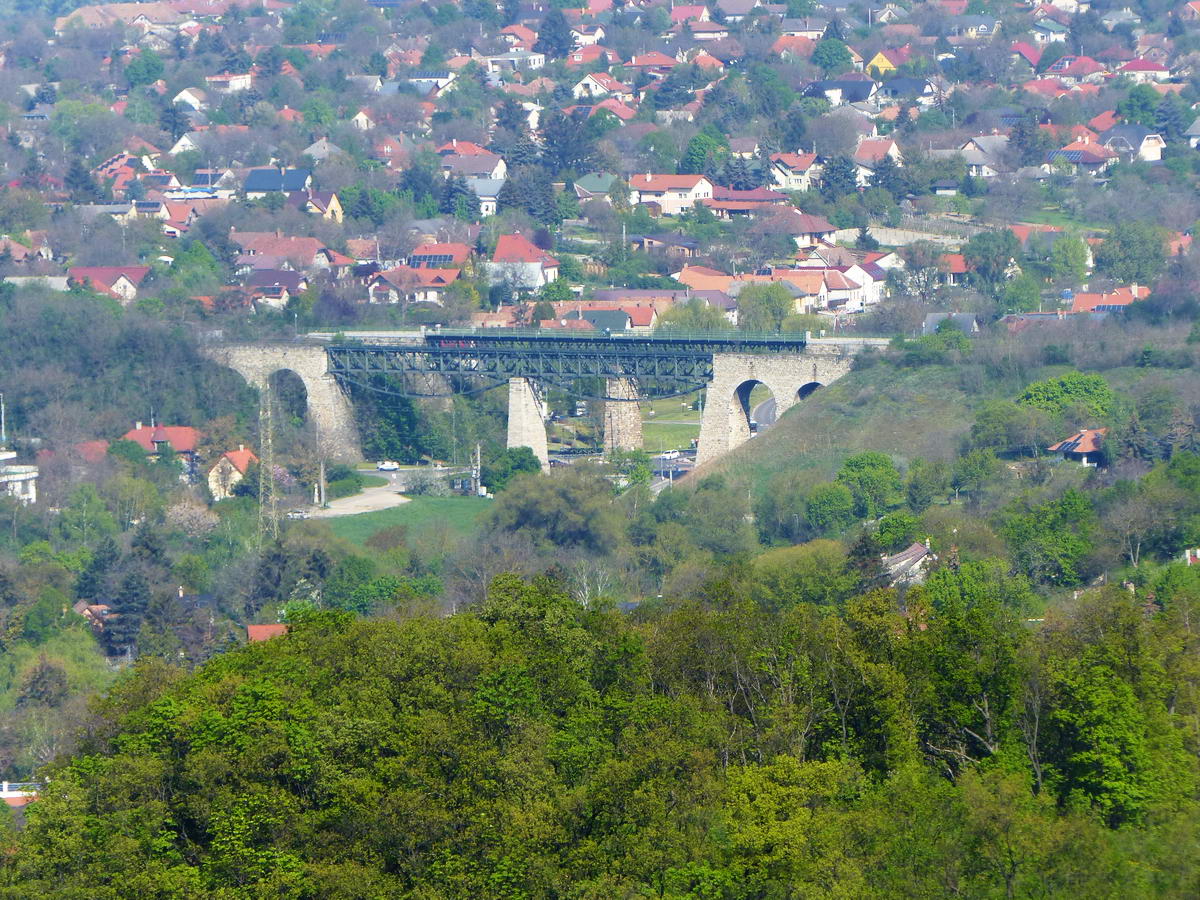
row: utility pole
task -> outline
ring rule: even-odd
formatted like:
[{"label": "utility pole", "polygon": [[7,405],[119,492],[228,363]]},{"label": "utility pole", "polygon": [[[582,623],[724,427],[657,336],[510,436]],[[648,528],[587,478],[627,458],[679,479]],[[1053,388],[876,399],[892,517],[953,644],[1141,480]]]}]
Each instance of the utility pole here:
[{"label": "utility pole", "polygon": [[481,482],[481,444],[477,442],[474,453],[473,463],[471,471],[472,496],[480,496]]}]

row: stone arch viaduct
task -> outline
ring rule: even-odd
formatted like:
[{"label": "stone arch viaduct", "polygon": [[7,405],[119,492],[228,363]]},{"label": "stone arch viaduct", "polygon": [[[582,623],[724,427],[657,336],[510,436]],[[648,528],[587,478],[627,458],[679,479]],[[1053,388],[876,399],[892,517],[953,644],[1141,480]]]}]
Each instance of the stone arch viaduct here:
[{"label": "stone arch viaduct", "polygon": [[737,337],[705,339],[647,335],[600,336],[584,339],[547,335],[519,338],[497,331],[490,334],[440,332],[424,334],[366,333],[345,344],[310,342],[209,345],[204,351],[210,358],[239,372],[248,382],[262,389],[276,372],[291,371],[301,379],[307,392],[308,414],[326,456],[341,459],[362,458],[350,402],[339,380],[374,374],[437,376],[447,385],[446,376],[469,376],[508,386],[508,447],[529,446],[544,463],[547,459],[546,414],[541,397],[541,382],[578,378],[601,379],[605,387],[603,421],[606,448],[639,449],[643,440],[638,402],[646,396],[644,385],[655,384],[658,390],[706,388],[707,398],[701,421],[697,463],[701,465],[723,456],[750,438],[750,394],[759,383],[771,390],[779,416],[811,393],[850,372],[854,357],[868,347],[884,347],[887,339],[774,337],[757,340]]}]

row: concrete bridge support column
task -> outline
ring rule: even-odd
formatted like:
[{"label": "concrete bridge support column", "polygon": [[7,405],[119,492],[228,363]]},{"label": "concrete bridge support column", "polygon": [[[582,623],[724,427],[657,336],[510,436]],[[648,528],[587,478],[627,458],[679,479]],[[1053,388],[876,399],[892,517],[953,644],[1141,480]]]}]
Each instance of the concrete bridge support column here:
[{"label": "concrete bridge support column", "polygon": [[635,380],[628,378],[609,378],[606,382],[606,396],[619,399],[605,400],[603,413],[604,445],[606,454],[615,450],[629,451],[642,449],[643,444],[643,436],[637,386]]},{"label": "concrete bridge support column", "polygon": [[507,446],[511,448],[524,446],[530,448],[543,466],[548,465],[548,448],[543,405],[534,382],[524,378],[510,378],[509,385],[507,436]]}]

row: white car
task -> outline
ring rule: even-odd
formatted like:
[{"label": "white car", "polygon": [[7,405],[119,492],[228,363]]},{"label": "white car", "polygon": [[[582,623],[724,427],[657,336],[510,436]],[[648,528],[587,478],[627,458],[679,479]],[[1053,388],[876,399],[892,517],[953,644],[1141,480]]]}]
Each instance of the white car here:
[{"label": "white car", "polygon": [[390,472],[399,470],[400,466],[398,462],[389,460],[379,461],[377,465],[377,471],[383,471]]},{"label": "white car", "polygon": [[681,457],[680,451],[673,449],[660,453],[658,458],[661,460],[675,460]]}]

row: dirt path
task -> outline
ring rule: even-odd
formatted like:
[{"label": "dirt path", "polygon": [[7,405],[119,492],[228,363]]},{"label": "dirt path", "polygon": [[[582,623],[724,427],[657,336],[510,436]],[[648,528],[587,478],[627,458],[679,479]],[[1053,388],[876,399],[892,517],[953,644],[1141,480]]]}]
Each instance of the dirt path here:
[{"label": "dirt path", "polygon": [[337,517],[376,511],[393,507],[409,502],[409,498],[399,494],[394,473],[388,485],[365,488],[361,493],[348,497],[330,501],[326,509],[310,509],[310,517],[317,518]]}]

